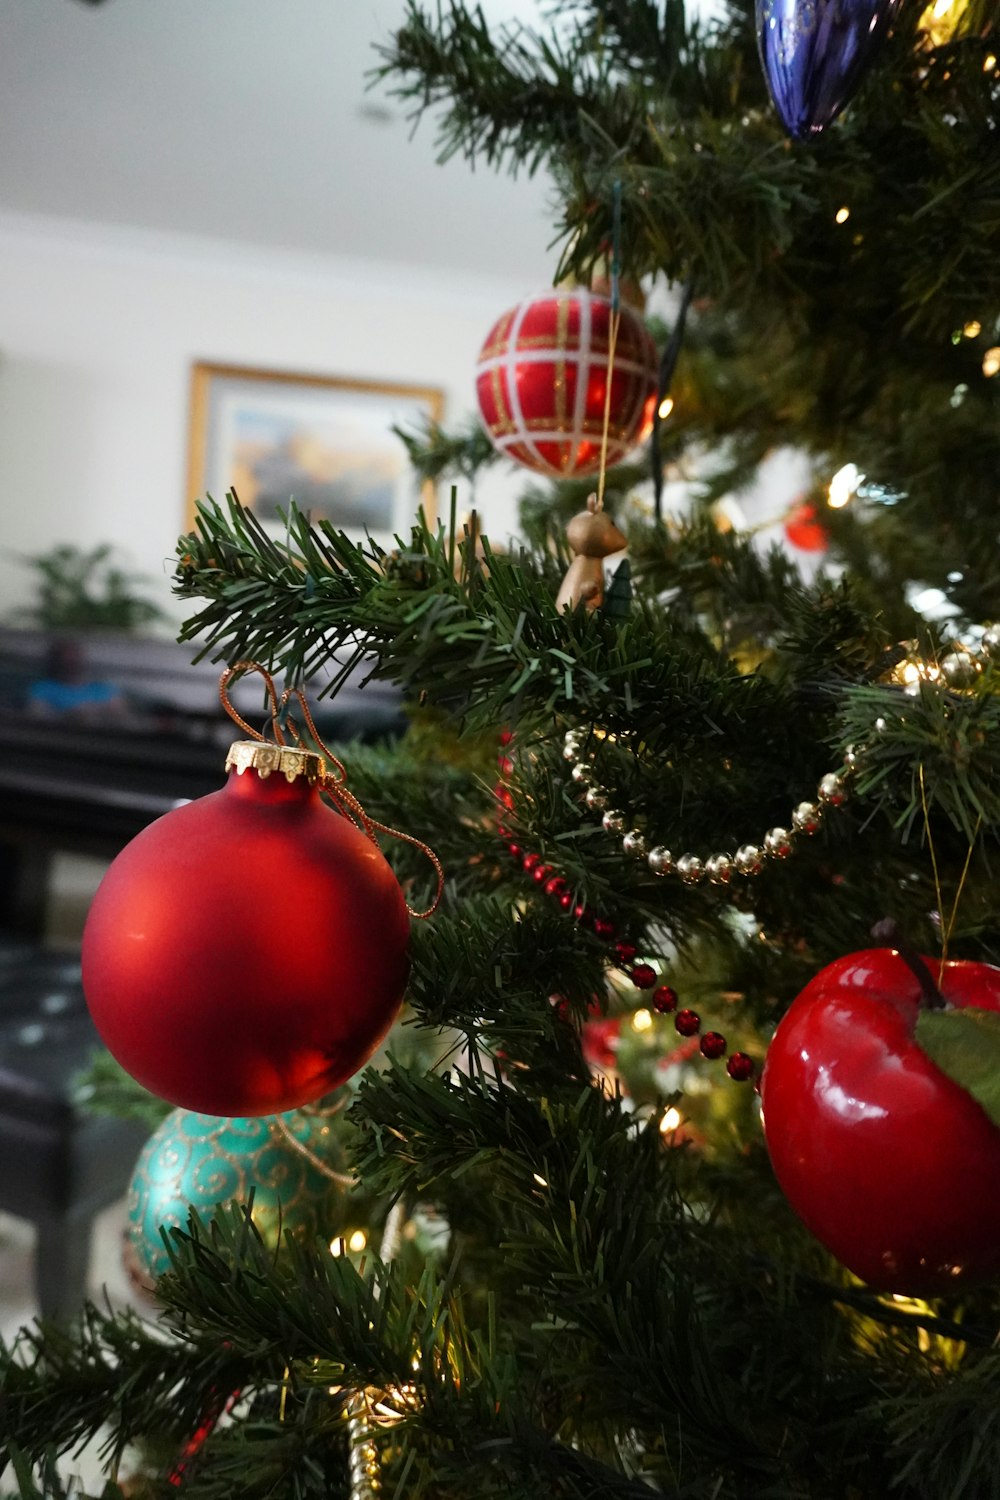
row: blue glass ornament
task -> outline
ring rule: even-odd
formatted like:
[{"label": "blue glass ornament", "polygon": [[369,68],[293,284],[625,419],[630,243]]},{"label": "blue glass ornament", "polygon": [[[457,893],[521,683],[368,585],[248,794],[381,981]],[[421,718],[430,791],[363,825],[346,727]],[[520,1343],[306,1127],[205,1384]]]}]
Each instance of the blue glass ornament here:
[{"label": "blue glass ornament", "polygon": [[209,1219],[219,1203],[245,1202],[254,1188],[253,1221],[267,1243],[274,1245],[286,1230],[303,1239],[316,1233],[331,1194],[339,1191],[328,1177],[280,1133],[274,1121],[279,1117],[306,1149],[322,1160],[330,1132],[327,1121],[295,1111],[282,1116],[228,1118],[176,1109],[164,1120],[142,1150],[130,1186],[124,1263],[135,1285],[148,1290],[171,1263],[159,1229],[187,1226],[189,1205]]},{"label": "blue glass ornament", "polygon": [[756,0],[757,36],[763,70],[774,106],[790,136],[798,140],[817,135],[836,118],[852,97],[884,39],[901,0]]}]

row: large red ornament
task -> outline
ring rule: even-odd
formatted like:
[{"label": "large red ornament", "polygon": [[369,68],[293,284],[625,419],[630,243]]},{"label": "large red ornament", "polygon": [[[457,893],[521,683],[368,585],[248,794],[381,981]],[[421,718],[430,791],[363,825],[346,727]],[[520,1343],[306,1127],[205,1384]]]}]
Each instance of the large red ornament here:
[{"label": "large red ornament", "polygon": [[[803,990],[780,1023],[768,1053],[761,1085],[765,1137],[775,1173],[791,1204],[810,1230],[851,1270],[877,1290],[926,1296],[953,1291],[1000,1274],[1000,1131],[973,1097],[932,1062],[914,1038],[920,1004],[920,983],[895,949],[874,949],[851,954],[824,968]],[[926,962],[951,1007],[1000,1011],[1000,969],[972,961]]]},{"label": "large red ornament", "polygon": [[280,1113],[315,1100],[359,1070],[384,1037],[397,1014],[407,975],[408,913],[400,886],[376,844],[320,799],[321,757],[303,751],[247,742],[230,750],[230,774],[224,789],[171,811],[146,828],[115,858],[93,901],[83,937],[83,982],[92,1017],[109,1050],[139,1082],[174,1105],[218,1116]]},{"label": "large red ornament", "polygon": [[[499,452],[531,469],[558,478],[589,475],[599,470],[607,388],[612,307],[611,300],[582,289],[559,289],[521,302],[498,319],[481,349],[476,368],[477,392],[482,421]],[[622,303],[611,378],[607,465],[619,463],[650,432],[656,398],[658,365],[655,345],[639,314]]]}]

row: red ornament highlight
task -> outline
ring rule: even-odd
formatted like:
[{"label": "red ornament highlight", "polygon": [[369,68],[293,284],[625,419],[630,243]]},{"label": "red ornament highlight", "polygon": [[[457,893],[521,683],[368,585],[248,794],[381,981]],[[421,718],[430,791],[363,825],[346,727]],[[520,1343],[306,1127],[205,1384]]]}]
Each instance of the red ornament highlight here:
[{"label": "red ornament highlight", "polygon": [[94,1022],[109,1050],[140,1083],[175,1106],[221,1116],[280,1113],[316,1100],[359,1070],[384,1038],[399,1009],[408,972],[409,917],[401,888],[379,848],[351,822],[321,801],[317,776],[283,771],[299,760],[323,764],[319,756],[284,748],[272,773],[253,768],[257,752],[278,756],[278,747],[247,744],[230,752],[244,751],[244,771],[232,770],[224,789],[167,813],[144,830],[115,859],[98,890],[86,924],[82,955],[84,989]]},{"label": "red ornament highlight", "polygon": [[[491,440],[501,453],[528,468],[555,478],[590,475],[599,471],[608,381],[612,306],[610,299],[582,289],[558,289],[524,301],[504,313],[485,339],[476,364],[476,385],[481,417]],[[652,425],[657,387],[658,363],[655,345],[639,314],[623,303],[611,371],[607,466],[621,462],[648,435]]]},{"label": "red ornament highlight", "polygon": [[[825,968],[810,981],[779,1024],[767,1056],[761,1082],[764,1132],[775,1174],[793,1208],[816,1237],[855,1274],[880,1291],[925,1296],[953,1292],[1000,1274],[1000,1196],[993,1189],[1000,1177],[1000,1131],[972,1095],[939,1069],[915,1039],[921,996],[920,982],[897,951],[884,947],[850,954]],[[927,960],[926,965],[950,1007],[1000,1011],[1000,969],[976,962]]]},{"label": "red ornament highlight", "polygon": [[829,534],[819,517],[816,507],[805,501],[795,504],[784,521],[784,530],[787,540],[799,550],[809,552],[825,552],[829,545]]}]

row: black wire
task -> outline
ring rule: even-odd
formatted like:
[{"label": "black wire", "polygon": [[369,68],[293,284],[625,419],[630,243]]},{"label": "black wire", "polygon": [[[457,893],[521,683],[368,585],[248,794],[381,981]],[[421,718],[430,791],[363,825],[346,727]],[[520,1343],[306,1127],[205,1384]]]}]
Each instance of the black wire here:
[{"label": "black wire", "polygon": [[654,494],[654,511],[657,522],[662,521],[662,506],[663,472],[660,439],[660,408],[672,382],[683,339],[687,315],[693,298],[693,279],[689,278],[684,284],[676,320],[660,362],[657,395],[650,444],[650,456]]}]

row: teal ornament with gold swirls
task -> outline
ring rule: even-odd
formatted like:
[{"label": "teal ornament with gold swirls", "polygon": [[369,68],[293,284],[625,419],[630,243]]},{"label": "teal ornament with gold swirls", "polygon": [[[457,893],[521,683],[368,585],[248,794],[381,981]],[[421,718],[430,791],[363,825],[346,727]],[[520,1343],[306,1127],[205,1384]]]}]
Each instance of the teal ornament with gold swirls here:
[{"label": "teal ornament with gold swirls", "polygon": [[160,1125],[141,1152],[129,1187],[124,1259],[129,1276],[137,1286],[149,1291],[159,1276],[169,1269],[170,1259],[160,1229],[186,1228],[190,1206],[203,1218],[210,1218],[219,1204],[245,1203],[254,1189],[252,1219],[267,1244],[275,1245],[286,1232],[304,1240],[316,1234],[331,1196],[341,1191],[319,1167],[285,1138],[274,1121],[279,1118],[305,1150],[322,1161],[331,1131],[325,1119],[295,1111],[279,1116],[221,1117],[175,1108]]}]

